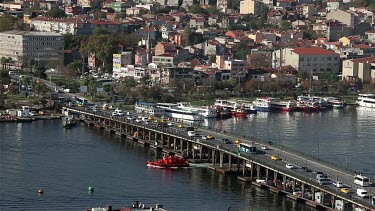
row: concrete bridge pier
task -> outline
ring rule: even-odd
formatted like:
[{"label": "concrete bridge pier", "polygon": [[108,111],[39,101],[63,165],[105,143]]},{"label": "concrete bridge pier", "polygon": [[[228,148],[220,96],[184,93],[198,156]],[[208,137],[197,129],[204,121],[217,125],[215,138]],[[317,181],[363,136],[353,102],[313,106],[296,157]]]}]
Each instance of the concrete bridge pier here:
[{"label": "concrete bridge pier", "polygon": [[257,165],[257,178],[260,179],[260,172],[261,166],[259,165]]},{"label": "concrete bridge pier", "polygon": [[269,169],[267,168],[265,168],[265,176],[266,182],[269,178]]},{"label": "concrete bridge pier", "polygon": [[278,186],[278,174],[275,170],[274,172],[274,176],[273,179],[275,188],[276,187]]},{"label": "concrete bridge pier", "polygon": [[231,171],[232,165],[232,157],[229,153],[228,155],[228,159],[229,171]]},{"label": "concrete bridge pier", "polygon": [[177,139],[175,136],[173,146],[173,151],[176,152],[177,148]]},{"label": "concrete bridge pier", "polygon": [[224,154],[221,150],[219,153],[219,161],[220,167],[223,167],[224,155]]},{"label": "concrete bridge pier", "polygon": [[201,145],[199,145],[199,152],[200,162],[202,162],[203,158],[203,146]]},{"label": "concrete bridge pier", "polygon": [[283,175],[283,189],[285,192],[286,188],[286,175]]}]

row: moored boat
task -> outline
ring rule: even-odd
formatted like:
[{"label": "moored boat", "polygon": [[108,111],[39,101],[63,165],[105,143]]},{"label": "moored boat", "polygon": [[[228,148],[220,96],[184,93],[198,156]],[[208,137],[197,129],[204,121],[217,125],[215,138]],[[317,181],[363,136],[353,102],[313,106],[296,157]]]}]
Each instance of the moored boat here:
[{"label": "moored boat", "polygon": [[359,94],[357,101],[357,104],[360,106],[366,107],[375,108],[375,94]]},{"label": "moored boat", "polygon": [[183,158],[173,155],[169,155],[165,154],[162,159],[160,159],[156,161],[147,161],[147,166],[155,167],[160,168],[176,168],[185,167],[189,167],[189,163]]},{"label": "moored boat", "polygon": [[240,108],[234,108],[236,109],[232,110],[232,116],[237,117],[246,117],[247,113],[245,109],[242,107],[238,107]]},{"label": "moored boat", "polygon": [[295,103],[292,101],[272,101],[271,103],[271,107],[276,111],[294,111],[295,107]]},{"label": "moored boat", "polygon": [[69,116],[67,117],[63,117],[62,120],[62,124],[61,122],[62,127],[66,128],[70,128],[76,125],[77,121],[75,120],[73,116]]}]

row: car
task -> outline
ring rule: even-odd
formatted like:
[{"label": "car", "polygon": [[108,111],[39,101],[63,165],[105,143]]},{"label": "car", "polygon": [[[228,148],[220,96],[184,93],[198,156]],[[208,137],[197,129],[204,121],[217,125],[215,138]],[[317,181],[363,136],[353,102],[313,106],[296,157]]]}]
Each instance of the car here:
[{"label": "car", "polygon": [[152,122],[149,120],[144,120],[144,124],[147,125],[148,125]]},{"label": "car", "polygon": [[343,193],[350,193],[350,190],[347,188],[342,188],[339,190]]},{"label": "car", "polygon": [[135,118],[132,116],[127,116],[128,121],[129,120],[133,120]]},{"label": "car", "polygon": [[333,181],[333,185],[338,188],[343,188],[344,187],[343,183],[339,181],[335,181],[334,183]]},{"label": "car", "polygon": [[173,126],[173,123],[172,122],[168,122],[167,125],[169,126]]},{"label": "car", "polygon": [[159,122],[158,124],[157,122],[157,127],[163,128],[168,126],[166,125],[168,124]]},{"label": "car", "polygon": [[117,112],[116,113],[115,111],[111,113],[111,116],[119,116]]},{"label": "car", "polygon": [[322,179],[318,179],[318,182],[320,185],[327,186],[331,184],[332,184],[331,180],[327,178],[320,178]]},{"label": "car", "polygon": [[138,123],[142,122],[142,119],[138,118],[134,121],[136,121]]},{"label": "car", "polygon": [[149,115],[148,120],[153,120],[153,118],[154,117],[150,116]]},{"label": "car", "polygon": [[196,135],[195,131],[187,131],[188,136],[192,137]]},{"label": "car", "polygon": [[194,127],[188,127],[187,126],[186,131],[194,131]]},{"label": "car", "polygon": [[281,160],[278,156],[274,155],[272,155],[271,158],[273,160],[278,161],[276,160]]},{"label": "car", "polygon": [[237,138],[234,142],[237,144],[241,143],[240,142],[239,138],[238,140]]},{"label": "car", "polygon": [[211,135],[206,135],[208,136],[203,136],[203,139],[208,140],[216,139]]},{"label": "car", "polygon": [[302,169],[302,170],[306,172],[310,172],[313,171],[309,168],[304,166],[300,168]]},{"label": "car", "polygon": [[290,169],[294,169],[296,167],[291,164],[286,164],[286,168]]},{"label": "car", "polygon": [[260,147],[262,148],[260,149],[267,150],[268,150],[268,147],[264,145]]},{"label": "car", "polygon": [[181,122],[179,125],[178,123],[178,128],[183,128],[183,124]]},{"label": "car", "polygon": [[155,119],[154,122],[157,123],[159,122],[158,119]]},{"label": "car", "polygon": [[222,142],[225,144],[232,144],[232,142],[228,139],[222,139]]}]

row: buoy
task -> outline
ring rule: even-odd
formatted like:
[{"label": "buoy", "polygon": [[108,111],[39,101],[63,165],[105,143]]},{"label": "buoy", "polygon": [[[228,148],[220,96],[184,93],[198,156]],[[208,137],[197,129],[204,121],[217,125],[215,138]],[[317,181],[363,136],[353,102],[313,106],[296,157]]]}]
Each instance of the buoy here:
[{"label": "buoy", "polygon": [[43,194],[43,190],[42,189],[38,189],[38,193],[41,194]]},{"label": "buoy", "polygon": [[94,191],[94,187],[90,186],[89,185],[88,190],[89,192],[93,192]]}]

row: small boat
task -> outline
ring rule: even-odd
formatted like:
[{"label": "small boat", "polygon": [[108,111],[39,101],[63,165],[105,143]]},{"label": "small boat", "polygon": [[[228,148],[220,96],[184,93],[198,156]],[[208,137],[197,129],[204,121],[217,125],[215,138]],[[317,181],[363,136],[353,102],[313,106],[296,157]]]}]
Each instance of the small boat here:
[{"label": "small boat", "polygon": [[232,111],[232,116],[237,117],[246,117],[247,113],[245,109],[243,108],[236,108],[236,109]]},{"label": "small boat", "polygon": [[189,167],[189,165],[185,159],[174,155],[169,155],[165,154],[162,159],[160,159],[156,161],[147,161],[147,166],[161,168],[174,168],[185,167]]},{"label": "small boat", "polygon": [[63,128],[70,128],[76,125],[77,121],[75,120],[73,116],[69,116],[67,117],[63,117],[62,120],[62,124],[61,124]]}]

